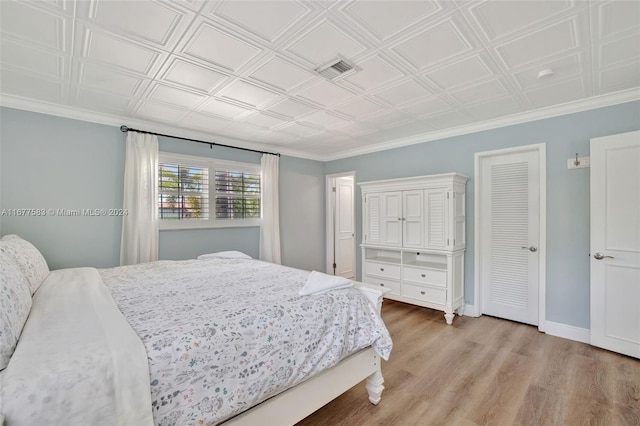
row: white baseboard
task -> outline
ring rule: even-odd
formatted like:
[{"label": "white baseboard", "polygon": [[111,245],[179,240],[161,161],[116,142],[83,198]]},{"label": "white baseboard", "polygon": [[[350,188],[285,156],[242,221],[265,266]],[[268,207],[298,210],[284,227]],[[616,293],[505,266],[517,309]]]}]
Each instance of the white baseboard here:
[{"label": "white baseboard", "polygon": [[[547,334],[580,342],[590,344],[590,330],[555,322],[547,321],[546,320],[544,332]],[[476,312],[476,305],[465,304],[464,309],[463,316],[474,317],[478,317],[482,315],[478,312]]]},{"label": "white baseboard", "polygon": [[468,304],[464,305],[464,309],[463,316],[473,317],[477,317],[481,316],[476,312],[476,308],[475,305],[471,305]]},{"label": "white baseboard", "polygon": [[590,331],[591,330],[554,322],[546,321],[546,334],[564,338],[584,343],[590,344]]}]

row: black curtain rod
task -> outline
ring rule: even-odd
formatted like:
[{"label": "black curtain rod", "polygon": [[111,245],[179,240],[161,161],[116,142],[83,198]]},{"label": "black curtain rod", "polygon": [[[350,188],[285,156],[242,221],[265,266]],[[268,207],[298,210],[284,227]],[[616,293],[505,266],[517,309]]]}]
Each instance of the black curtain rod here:
[{"label": "black curtain rod", "polygon": [[177,139],[199,143],[206,144],[212,149],[214,145],[229,148],[236,149],[254,152],[264,154],[276,155],[280,158],[280,153],[275,153],[264,151],[256,150],[248,148],[234,146],[212,142],[192,139],[169,135],[153,132],[136,129],[127,127],[126,125],[119,126],[121,131],[126,133],[131,131],[144,134],[148,134],[167,137]]}]

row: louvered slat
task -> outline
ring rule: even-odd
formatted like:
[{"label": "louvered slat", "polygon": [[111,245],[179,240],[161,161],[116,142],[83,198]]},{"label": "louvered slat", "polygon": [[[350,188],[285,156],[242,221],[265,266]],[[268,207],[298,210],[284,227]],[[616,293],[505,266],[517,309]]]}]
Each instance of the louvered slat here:
[{"label": "louvered slat", "polygon": [[445,233],[444,218],[445,213],[444,209],[445,207],[443,193],[442,191],[427,191],[426,193],[429,215],[429,220],[427,223],[428,228],[427,230],[428,246],[444,246]]},{"label": "louvered slat", "polygon": [[368,241],[373,242],[379,242],[381,238],[380,232],[381,226],[381,200],[380,196],[372,196],[367,198],[368,217],[369,215],[368,226]]},{"label": "louvered slat", "polygon": [[491,248],[490,285],[492,302],[525,309],[528,305],[528,251],[520,249],[524,246],[528,246],[528,224],[529,220],[528,189],[528,163],[523,162],[500,165],[492,165],[491,170],[491,225],[492,238]]}]

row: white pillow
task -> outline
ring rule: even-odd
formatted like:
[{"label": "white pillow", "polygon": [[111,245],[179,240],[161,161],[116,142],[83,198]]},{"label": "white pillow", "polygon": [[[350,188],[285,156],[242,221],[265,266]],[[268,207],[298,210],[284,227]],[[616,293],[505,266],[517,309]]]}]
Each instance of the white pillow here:
[{"label": "white pillow", "polygon": [[50,272],[46,261],[37,248],[27,241],[16,235],[5,235],[0,242],[0,252],[5,253],[13,259],[23,273],[28,279],[31,290],[31,295],[35,292]]},{"label": "white pillow", "polygon": [[32,301],[29,282],[27,278],[13,259],[13,258],[5,253],[0,252],[0,370],[5,369],[17,344],[19,337],[30,312]]},{"label": "white pillow", "polygon": [[239,251],[222,251],[213,253],[205,254],[198,256],[197,259],[209,259],[213,258],[230,259],[253,259],[248,255]]}]

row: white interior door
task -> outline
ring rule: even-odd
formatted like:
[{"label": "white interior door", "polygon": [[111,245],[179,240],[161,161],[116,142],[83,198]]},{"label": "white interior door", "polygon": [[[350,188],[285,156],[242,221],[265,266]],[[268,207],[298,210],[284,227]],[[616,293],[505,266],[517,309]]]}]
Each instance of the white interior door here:
[{"label": "white interior door", "polygon": [[354,208],[354,178],[350,176],[348,177],[340,177],[335,180],[335,207],[334,230],[336,275],[342,276],[348,278],[355,278],[355,231]]},{"label": "white interior door", "polygon": [[541,284],[540,263],[543,239],[541,229],[541,218],[544,204],[541,200],[541,170],[544,147],[536,144],[533,149],[526,147],[493,153],[480,153],[476,155],[477,163],[479,209],[475,210],[479,220],[477,233],[479,242],[476,253],[481,304],[481,313],[534,325],[540,324],[540,290]]},{"label": "white interior door", "polygon": [[640,131],[616,135],[592,139],[590,147],[591,163],[591,230],[591,344],[640,359]]}]

